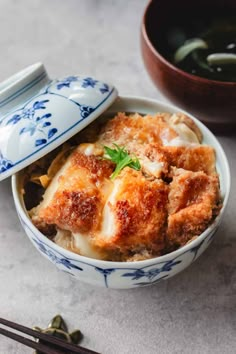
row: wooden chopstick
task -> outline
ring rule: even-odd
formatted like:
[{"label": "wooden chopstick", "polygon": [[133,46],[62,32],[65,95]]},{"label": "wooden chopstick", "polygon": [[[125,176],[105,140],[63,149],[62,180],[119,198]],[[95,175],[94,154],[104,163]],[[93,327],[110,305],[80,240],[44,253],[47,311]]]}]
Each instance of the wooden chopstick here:
[{"label": "wooden chopstick", "polygon": [[25,345],[29,347],[37,350],[45,354],[59,354],[65,353],[65,351],[63,352],[58,350],[52,349],[47,346],[44,345],[44,344],[36,342],[24,337],[17,334],[9,331],[2,328],[0,328],[0,334],[1,334],[16,341]]},{"label": "wooden chopstick", "polygon": [[[0,324],[11,328],[23,333],[34,337],[43,341],[44,343],[36,342],[0,327],[0,334],[4,335],[25,345],[40,351],[46,354],[59,354],[66,353],[71,352],[69,353],[90,354],[99,354],[99,353],[86,348],[65,342],[58,338],[52,336],[48,334],[43,333],[24,326],[10,321],[2,318],[0,318]],[[46,343],[55,346],[55,349],[49,348]]]}]

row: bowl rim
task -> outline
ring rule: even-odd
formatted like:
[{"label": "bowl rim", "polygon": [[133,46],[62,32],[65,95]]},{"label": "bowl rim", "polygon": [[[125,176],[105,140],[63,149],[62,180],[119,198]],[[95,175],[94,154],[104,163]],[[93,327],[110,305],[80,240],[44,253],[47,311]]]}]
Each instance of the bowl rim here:
[{"label": "bowl rim", "polygon": [[151,6],[155,1],[156,0],[150,0],[146,6],[142,19],[141,28],[141,33],[145,42],[154,55],[165,65],[179,75],[184,77],[186,79],[191,80],[197,83],[200,83],[208,85],[215,85],[219,87],[224,88],[236,87],[236,82],[213,80],[212,80],[199,76],[191,74],[181,69],[174,65],[163,56],[160,53],[155,47],[152,43],[152,42],[147,32],[147,14]]},{"label": "bowl rim", "polygon": [[[23,203],[23,198],[18,189],[18,177],[20,173],[19,171],[11,177],[11,182],[13,197],[18,215],[32,232],[37,235],[40,241],[55,249],[60,254],[64,253],[67,258],[73,258],[73,260],[80,262],[89,263],[96,266],[111,267],[111,266],[121,268],[137,267],[142,268],[146,266],[149,266],[157,262],[158,264],[169,260],[169,258],[175,258],[193,248],[204,240],[219,225],[225,211],[228,202],[231,184],[231,178],[228,160],[224,151],[220,143],[213,133],[200,121],[191,114],[175,105],[161,101],[161,100],[152,99],[140,96],[124,95],[122,96],[118,96],[118,99],[129,101],[135,100],[141,103],[145,101],[146,103],[159,105],[165,107],[166,111],[170,110],[171,111],[181,112],[189,116],[198,126],[204,135],[209,136],[214,142],[214,149],[216,146],[223,158],[223,160],[226,178],[224,183],[225,189],[224,197],[221,210],[217,217],[213,221],[198,237],[176,250],[161,256],[155,257],[148,259],[138,261],[126,262],[109,261],[86,257],[70,251],[58,245],[41,233],[33,224],[28,215]],[[110,108],[106,109],[108,113]]]}]

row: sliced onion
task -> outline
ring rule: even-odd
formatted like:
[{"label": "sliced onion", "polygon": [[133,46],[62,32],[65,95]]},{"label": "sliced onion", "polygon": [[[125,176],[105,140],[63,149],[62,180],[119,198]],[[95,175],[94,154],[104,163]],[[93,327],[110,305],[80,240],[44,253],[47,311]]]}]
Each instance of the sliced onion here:
[{"label": "sliced onion", "polygon": [[208,63],[206,61],[199,57],[198,53],[199,52],[195,51],[192,53],[192,57],[193,59],[197,64],[200,68],[207,70],[211,72],[214,72],[214,69],[210,67]]},{"label": "sliced onion", "polygon": [[207,62],[211,65],[219,65],[232,64],[236,64],[236,54],[230,53],[215,53],[207,56]]},{"label": "sliced onion", "polygon": [[188,55],[193,51],[197,49],[207,49],[208,47],[207,43],[203,40],[199,38],[194,38],[186,41],[182,46],[178,48],[174,55],[174,62],[177,63],[181,61]]}]

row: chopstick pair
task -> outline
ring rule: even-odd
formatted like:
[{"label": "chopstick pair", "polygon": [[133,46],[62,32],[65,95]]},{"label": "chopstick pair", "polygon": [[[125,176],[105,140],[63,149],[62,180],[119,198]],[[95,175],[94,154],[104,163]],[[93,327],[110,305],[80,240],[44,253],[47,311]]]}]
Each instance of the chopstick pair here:
[{"label": "chopstick pair", "polygon": [[9,327],[23,333],[43,341],[43,343],[34,341],[30,339],[10,331],[1,327],[0,328],[0,334],[12,339],[34,349],[35,349],[45,354],[63,354],[68,353],[75,354],[73,353],[86,354],[99,354],[99,353],[86,348],[65,342],[62,340],[52,336],[48,334],[42,333],[32,329],[16,323],[10,321],[2,318],[0,318],[0,324],[5,325],[3,326]]}]

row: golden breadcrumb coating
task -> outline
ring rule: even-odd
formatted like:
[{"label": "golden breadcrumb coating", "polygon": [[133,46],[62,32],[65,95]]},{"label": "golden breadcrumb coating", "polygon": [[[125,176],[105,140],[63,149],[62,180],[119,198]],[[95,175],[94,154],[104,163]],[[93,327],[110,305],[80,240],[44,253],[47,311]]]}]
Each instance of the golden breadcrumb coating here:
[{"label": "golden breadcrumb coating", "polygon": [[[142,260],[160,255],[182,246],[202,233],[210,224],[221,208],[219,181],[215,165],[215,151],[211,146],[201,145],[202,134],[192,119],[181,113],[159,113],[153,116],[146,115],[118,113],[114,118],[107,121],[102,127],[101,131],[96,127],[87,129],[87,140],[85,132],[73,140],[81,143],[69,154],[71,147],[65,149],[67,154],[61,164],[57,156],[42,178],[32,167],[27,171],[33,171],[31,182],[48,182],[44,185],[45,191],[42,201],[29,212],[34,224],[44,233],[53,238],[56,243],[74,252],[90,257],[116,261],[129,261]],[[124,147],[129,155],[138,159],[140,164],[140,170],[135,170],[129,166],[123,168],[115,179],[110,178],[117,165],[106,158],[105,147],[114,148],[114,144]]]},{"label": "golden breadcrumb coating", "polygon": [[49,224],[56,224],[59,228],[75,232],[90,232],[97,229],[99,224],[103,207],[102,202],[105,197],[104,192],[108,185],[110,184],[109,177],[113,170],[114,166],[112,162],[105,160],[93,155],[87,156],[79,151],[79,147],[69,157],[66,164],[59,171],[45,193],[44,200],[37,209],[37,214],[38,218]]},{"label": "golden breadcrumb coating", "polygon": [[174,244],[179,246],[183,245],[193,237],[201,234],[205,230],[215,213],[217,213],[219,206],[219,183],[217,175],[209,176],[202,172],[194,172],[181,169],[174,169],[173,175],[173,179],[169,186],[168,219],[168,224],[167,235],[169,244]]},{"label": "golden breadcrumb coating", "polygon": [[198,146],[189,147],[183,146],[177,146],[179,147],[171,146],[167,146],[162,149],[163,153],[168,161],[169,166],[176,166],[177,168],[181,168],[195,172],[200,171],[204,171],[207,175],[216,174],[215,163],[215,153],[214,149],[210,146],[204,145],[200,145]]},{"label": "golden breadcrumb coating", "polygon": [[178,136],[175,130],[171,128],[166,121],[165,118],[171,115],[167,113],[161,113],[154,116],[149,115],[143,116],[137,114],[131,115],[127,115],[124,113],[118,113],[114,118],[108,121],[101,133],[99,137],[99,141],[106,144],[115,142],[119,145],[128,147],[130,142],[134,142],[140,144],[144,144],[157,143],[162,145],[162,139],[170,140]]},{"label": "golden breadcrumb coating", "polygon": [[101,248],[115,249],[118,248],[120,252],[125,254],[130,252],[137,253],[143,250],[147,250],[156,254],[160,252],[164,246],[164,227],[166,223],[167,217],[168,186],[161,180],[157,179],[153,181],[147,180],[140,171],[136,171],[126,166],[121,172],[119,176],[115,179],[111,193],[106,202],[103,215],[103,227],[93,240],[93,243]]}]

